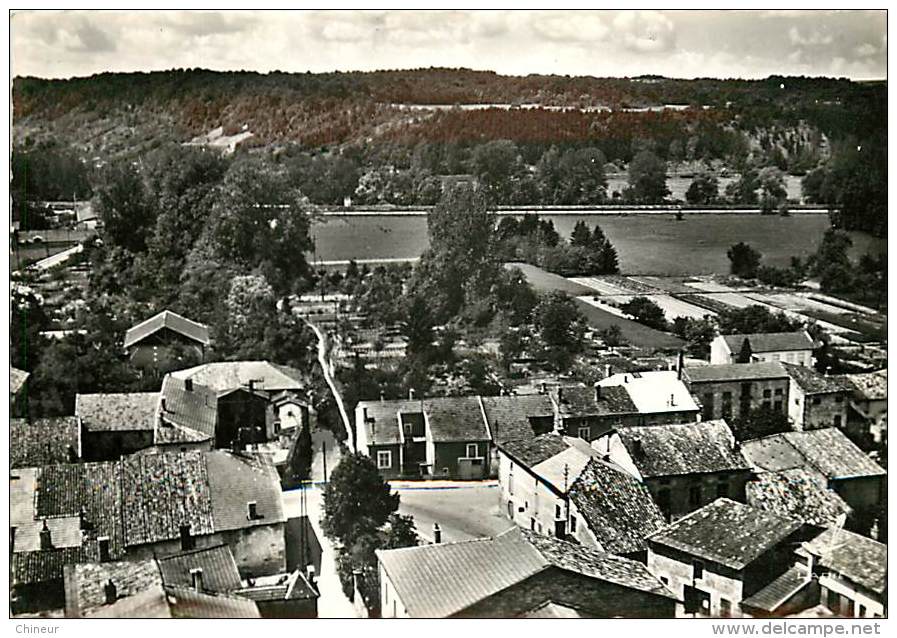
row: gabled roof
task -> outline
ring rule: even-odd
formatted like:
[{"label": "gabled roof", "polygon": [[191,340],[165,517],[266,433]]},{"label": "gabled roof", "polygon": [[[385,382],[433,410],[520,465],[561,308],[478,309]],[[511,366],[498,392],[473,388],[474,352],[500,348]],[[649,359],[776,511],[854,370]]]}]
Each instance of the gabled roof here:
[{"label": "gabled roof", "polygon": [[92,562],[68,565],[64,568],[66,600],[66,617],[77,617],[87,615],[107,605],[105,588],[110,581],[116,587],[116,595],[120,599],[136,595],[150,588],[162,586],[162,578],[156,561],[152,557],[141,560],[109,562]]},{"label": "gabled roof", "polygon": [[[208,482],[207,490],[211,500],[211,520],[215,532],[286,522],[279,475],[268,457],[262,454],[234,453],[224,450],[215,450],[204,453],[207,470]],[[248,517],[248,504],[251,500],[257,503],[256,508],[259,518],[250,521]]]},{"label": "gabled roof", "polygon": [[625,414],[637,414],[638,410],[625,389],[619,386],[614,386],[601,389],[600,398],[596,398],[595,387],[590,388],[581,386],[566,386],[554,391],[553,395],[556,399],[561,396],[557,403],[561,415],[565,417],[575,417],[598,416]]},{"label": "gabled roof", "polygon": [[748,504],[758,509],[776,514],[800,519],[811,525],[822,527],[832,524],[840,517],[850,512],[851,508],[835,491],[828,488],[825,477],[816,472],[802,468],[796,468],[774,472],[760,472],[755,479],[746,484],[746,496]]},{"label": "gabled roof", "polygon": [[[198,441],[214,439],[217,420],[217,394],[209,388],[197,383],[192,383],[192,388],[188,389],[185,381],[168,374],[163,379],[160,393],[159,414],[164,423],[157,422],[154,442],[158,444],[185,441]],[[161,406],[164,399],[164,412]]]},{"label": "gabled roof", "polygon": [[567,450],[570,446],[566,439],[562,435],[554,433],[547,433],[528,439],[521,439],[505,442],[500,446],[501,450],[525,466],[531,468],[556,455]]},{"label": "gabled roof", "polygon": [[848,381],[841,377],[824,375],[809,367],[785,363],[784,365],[790,377],[805,394],[824,394],[841,392],[845,393],[853,391],[853,385]]},{"label": "gabled roof", "polygon": [[25,384],[30,374],[30,373],[10,366],[10,394],[17,394]]},{"label": "gabled roof", "polygon": [[734,436],[724,420],[706,421],[664,425],[620,427],[617,431],[635,466],[643,478],[743,470],[749,470],[751,466],[736,448]]},{"label": "gabled roof", "polygon": [[600,381],[599,385],[604,392],[607,387],[619,386],[626,390],[632,402],[640,414],[658,414],[670,412],[684,412],[689,411],[698,412],[699,408],[685,384],[679,379],[677,371],[668,371],[664,370],[615,374]]},{"label": "gabled roof", "polygon": [[559,494],[566,494],[591,460],[601,455],[581,439],[550,433],[527,440],[510,441],[502,446],[502,451],[531,472]]},{"label": "gabled roof", "polygon": [[[466,609],[542,571],[552,567],[623,586],[667,597],[673,597],[640,563],[600,552],[515,527],[496,537],[390,550],[377,550],[378,559],[411,617],[424,618],[440,618],[461,614]],[[552,600],[552,592],[546,591],[546,600]]]},{"label": "gabled roof", "polygon": [[571,618],[592,618],[593,616],[573,606],[560,604],[550,600],[535,607],[516,616],[518,618],[554,619]]},{"label": "gabled roof", "polygon": [[785,539],[802,525],[801,520],[776,515],[724,498],[719,499],[679,519],[650,537],[648,544],[666,546],[695,557],[716,562],[736,570],[741,570]]},{"label": "gabled roof", "polygon": [[490,438],[478,397],[474,396],[459,397],[429,398],[424,400],[424,406],[433,442],[438,443],[445,442],[488,441]]},{"label": "gabled roof", "polygon": [[197,549],[162,557],[157,559],[163,583],[167,586],[178,586],[191,587],[193,583],[192,571],[198,569],[202,571],[202,582],[204,590],[216,592],[224,592],[240,588],[242,583],[235,560],[229,545],[223,544],[215,546]]},{"label": "gabled roof", "polygon": [[234,594],[259,602],[267,602],[289,600],[307,600],[319,598],[319,594],[300,569],[293,572],[253,578],[252,583],[233,590]]},{"label": "gabled roof", "polygon": [[483,407],[495,444],[518,439],[530,439],[537,435],[529,419],[533,418],[554,418],[554,409],[551,400],[547,395],[541,394],[534,395],[481,397]]},{"label": "gabled roof", "polygon": [[298,370],[266,361],[228,361],[208,363],[182,370],[171,372],[172,376],[181,380],[191,378],[194,382],[208,387],[219,394],[243,387],[248,387],[252,380],[255,389],[270,392],[277,392],[285,390],[303,391],[307,384],[306,379],[307,375]]},{"label": "gabled roof", "polygon": [[877,371],[868,373],[851,374],[845,375],[846,379],[850,382],[856,392],[866,400],[887,400],[887,369]]},{"label": "gabled roof", "polygon": [[812,338],[804,331],[796,331],[794,332],[769,333],[721,335],[730,351],[735,354],[740,353],[744,339],[748,339],[752,353],[761,353],[783,351],[811,350],[815,347]]},{"label": "gabled roof", "polygon": [[71,462],[80,455],[80,429],[77,416],[39,418],[29,422],[24,419],[10,419],[10,468],[29,467]]},{"label": "gabled roof", "polygon": [[751,464],[760,470],[775,471],[799,467],[817,471],[830,480],[885,475],[886,471],[869,457],[835,427],[797,432],[785,432],[743,442],[742,451]]},{"label": "gabled roof", "polygon": [[820,558],[820,564],[861,586],[881,595],[885,590],[887,585],[887,546],[874,540],[840,528],[830,527],[814,539],[804,545],[806,549]]},{"label": "gabled roof", "polygon": [[122,598],[109,605],[97,608],[84,616],[95,618],[174,618],[219,619],[261,618],[256,603],[243,597],[221,594],[200,593],[190,588],[182,587],[154,585],[134,595]]},{"label": "gabled roof", "polygon": [[363,423],[356,423],[356,428],[364,429],[365,440],[372,445],[393,445],[401,442],[401,430],[397,415],[401,412],[423,414],[423,400],[385,400],[383,401],[363,401],[359,402],[357,411],[364,421],[364,412],[366,407],[368,420]]},{"label": "gabled roof", "polygon": [[151,335],[163,329],[168,329],[205,346],[210,345],[209,330],[206,325],[190,320],[178,314],[168,310],[164,310],[156,315],[132,327],[126,331],[124,339],[124,348],[130,348]]},{"label": "gabled roof", "polygon": [[75,415],[81,418],[84,429],[88,432],[121,431],[154,431],[159,395],[155,392],[137,393],[89,394],[77,394],[75,401]]},{"label": "gabled roof", "polygon": [[624,554],[644,550],[647,546],[644,539],[664,526],[665,520],[645,485],[621,469],[599,460],[591,459],[570,489],[570,498],[584,519],[586,524],[606,552]]},{"label": "gabled roof", "polygon": [[739,381],[770,379],[788,379],[788,373],[780,362],[761,362],[754,363],[718,364],[684,368],[682,372],[684,380],[688,383]]}]

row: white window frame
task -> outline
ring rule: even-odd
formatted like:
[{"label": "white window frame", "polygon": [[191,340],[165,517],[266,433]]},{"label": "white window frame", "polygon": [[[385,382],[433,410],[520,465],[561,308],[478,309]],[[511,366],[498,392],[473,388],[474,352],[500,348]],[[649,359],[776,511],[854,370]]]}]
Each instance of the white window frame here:
[{"label": "white window frame", "polygon": [[[377,466],[378,470],[383,469],[392,469],[392,450],[377,450]],[[385,458],[387,462],[384,465],[383,458]]]},{"label": "white window frame", "polygon": [[[591,432],[591,427],[587,425],[585,426],[579,426],[577,429],[577,437],[585,440],[589,440]],[[583,432],[586,432],[585,436],[583,436]]]},{"label": "white window frame", "polygon": [[[479,451],[479,443],[467,443],[466,445],[465,452],[466,458],[470,459],[475,458],[480,458]],[[471,454],[471,449],[473,449],[473,454]]]}]

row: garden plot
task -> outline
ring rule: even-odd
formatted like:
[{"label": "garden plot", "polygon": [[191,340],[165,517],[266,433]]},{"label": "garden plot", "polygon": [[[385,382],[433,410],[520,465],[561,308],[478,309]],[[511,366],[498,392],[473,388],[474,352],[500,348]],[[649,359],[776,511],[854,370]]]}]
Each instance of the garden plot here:
[{"label": "garden plot", "polygon": [[595,291],[603,296],[608,296],[631,295],[638,291],[625,288],[597,277],[575,277],[568,280],[580,285],[587,287]]},{"label": "garden plot", "polygon": [[577,299],[589,305],[621,318],[628,318],[622,310],[617,305],[625,303],[634,297],[631,296],[617,295],[612,296],[606,296],[598,298],[594,296],[579,296]]},{"label": "garden plot", "polygon": [[802,312],[810,311],[837,314],[849,314],[851,311],[845,308],[836,306],[816,300],[804,295],[795,293],[751,293],[745,292],[743,296],[787,310]]},{"label": "garden plot", "polygon": [[717,313],[702,307],[692,304],[669,295],[652,295],[648,298],[654,302],[663,309],[666,319],[671,322],[679,317],[700,319],[708,315],[715,316]]},{"label": "garden plot", "polygon": [[684,285],[700,291],[712,293],[732,293],[736,292],[736,289],[711,281],[690,281],[688,282],[684,282]]},{"label": "garden plot", "polygon": [[650,276],[631,276],[627,278],[634,282],[653,287],[667,293],[682,294],[694,293],[694,289],[683,284],[681,279],[665,278]]}]

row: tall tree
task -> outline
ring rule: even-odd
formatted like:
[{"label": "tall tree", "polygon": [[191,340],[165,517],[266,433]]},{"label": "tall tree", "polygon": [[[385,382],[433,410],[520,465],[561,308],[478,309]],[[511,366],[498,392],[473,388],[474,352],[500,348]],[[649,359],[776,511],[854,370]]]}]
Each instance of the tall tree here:
[{"label": "tall tree", "polygon": [[745,242],[740,242],[728,248],[727,255],[730,261],[730,272],[737,277],[748,278],[755,278],[761,263],[762,255]]},{"label": "tall tree", "polygon": [[572,361],[573,356],[582,350],[585,330],[585,319],[575,302],[564,293],[559,291],[554,291],[543,296],[533,312],[534,324],[543,347],[543,354],[551,363],[561,369],[566,369]]},{"label": "tall tree", "polygon": [[144,251],[156,221],[158,209],[152,196],[148,191],[145,180],[136,167],[129,162],[122,160],[106,167],[102,172],[94,193],[94,204],[96,211],[104,225],[104,236],[113,243],[133,253]]},{"label": "tall tree", "polygon": [[701,172],[696,175],[685,194],[686,200],[690,205],[705,205],[714,203],[719,197],[719,183],[717,178],[714,174],[707,172]]},{"label": "tall tree", "polygon": [[665,162],[649,150],[643,150],[636,155],[630,163],[628,171],[629,193],[633,201],[640,203],[661,203],[670,193],[666,183],[666,166]]}]

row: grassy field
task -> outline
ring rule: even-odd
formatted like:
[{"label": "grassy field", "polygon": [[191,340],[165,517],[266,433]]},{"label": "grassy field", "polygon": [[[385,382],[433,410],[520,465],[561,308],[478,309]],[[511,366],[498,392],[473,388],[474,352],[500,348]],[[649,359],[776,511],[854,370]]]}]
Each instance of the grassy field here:
[{"label": "grassy field", "polygon": [[[728,272],[729,264],[726,252],[730,246],[740,241],[747,242],[763,254],[765,263],[785,267],[792,255],[808,256],[815,251],[829,223],[827,215],[796,215],[786,218],[753,214],[686,214],[683,221],[675,221],[672,215],[630,215],[548,215],[563,236],[569,236],[576,221],[581,219],[591,226],[598,222],[617,249],[622,273],[627,274],[676,276]],[[418,257],[427,247],[426,217],[382,215],[366,217],[330,217],[313,227],[317,260],[339,260],[375,258]],[[853,253],[855,258],[867,251],[885,249],[886,241],[855,233]]]}]

